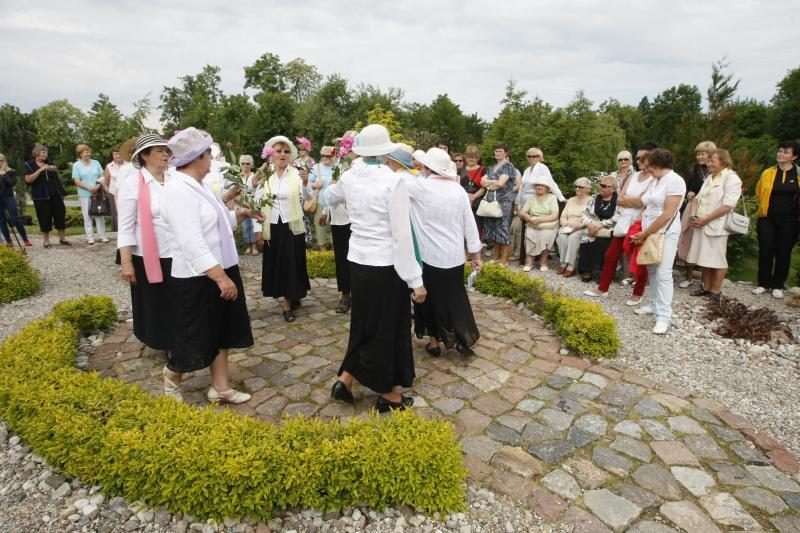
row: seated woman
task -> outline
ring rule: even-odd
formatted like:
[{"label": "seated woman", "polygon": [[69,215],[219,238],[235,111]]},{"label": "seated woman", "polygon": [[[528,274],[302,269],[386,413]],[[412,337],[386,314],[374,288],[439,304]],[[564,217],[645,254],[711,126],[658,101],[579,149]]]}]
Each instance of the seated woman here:
[{"label": "seated woman", "polygon": [[574,276],[576,263],[582,235],[584,231],[583,214],[590,199],[591,181],[585,177],[580,177],[574,183],[576,195],[567,201],[560,218],[560,227],[556,241],[558,246],[560,258],[560,268],[557,273],[567,278]]},{"label": "seated woman", "polygon": [[547,262],[549,251],[553,246],[558,230],[558,223],[559,209],[557,199],[551,192],[548,181],[543,176],[535,176],[532,182],[534,194],[528,198],[520,213],[520,219],[526,224],[525,235],[526,263],[522,270],[529,272],[532,268],[535,256],[540,256],[540,271],[548,271]]},{"label": "seated woman", "polygon": [[704,286],[691,294],[694,296],[708,296],[716,300],[720,299],[721,288],[728,266],[726,257],[728,232],[725,228],[725,217],[736,205],[742,193],[742,182],[738,175],[731,168],[733,164],[728,150],[716,149],[711,152],[708,163],[710,174],[696,196],[697,202],[696,214],[690,220],[693,230],[691,245],[686,262],[703,267],[702,281]]},{"label": "seated woman", "polygon": [[583,215],[582,221],[586,228],[581,240],[578,262],[578,268],[582,281],[587,282],[591,281],[594,273],[602,269],[605,254],[611,242],[613,228],[621,215],[621,208],[617,204],[617,182],[615,177],[608,175],[600,178],[599,193],[593,196],[587,205]]}]

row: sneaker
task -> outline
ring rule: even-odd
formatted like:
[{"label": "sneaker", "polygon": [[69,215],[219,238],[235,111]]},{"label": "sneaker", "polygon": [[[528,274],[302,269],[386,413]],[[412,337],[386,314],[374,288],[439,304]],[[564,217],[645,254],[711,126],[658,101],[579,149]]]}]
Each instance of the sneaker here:
[{"label": "sneaker", "polygon": [[596,298],[607,298],[608,296],[608,292],[596,292],[593,290],[585,290],[583,294],[587,296],[593,297]]},{"label": "sneaker", "polygon": [[538,269],[542,272],[544,272],[549,271],[549,267],[547,265],[543,265]]},{"label": "sneaker", "polygon": [[645,305],[647,306],[644,306],[634,310],[634,313],[638,315],[650,315],[654,314],[654,310],[653,309],[650,305]]},{"label": "sneaker", "polygon": [[94,239],[90,239],[86,242],[90,245],[94,245],[95,243]]},{"label": "sneaker", "polygon": [[109,239],[104,237],[99,241],[102,243],[107,243],[111,241]]},{"label": "sneaker", "polygon": [[668,331],[669,327],[669,322],[657,321],[652,331],[655,334],[662,335],[666,333]]},{"label": "sneaker", "polygon": [[759,295],[765,293],[767,289],[763,287],[759,286],[755,288],[750,292],[754,295]]},{"label": "sneaker", "polygon": [[784,297],[784,291],[781,289],[774,289],[773,288],[772,293],[773,298],[779,299],[783,299]]},{"label": "sneaker", "polygon": [[642,300],[642,298],[637,298],[639,299],[630,299],[625,302],[625,305],[630,306],[636,306],[640,304]]},{"label": "sneaker", "polygon": [[526,265],[522,268],[523,272],[530,272],[532,269],[532,267],[528,265]]},{"label": "sneaker", "polygon": [[692,281],[688,280],[683,280],[685,281],[681,281],[678,285],[678,287],[682,289],[686,289],[690,287],[692,285]]}]

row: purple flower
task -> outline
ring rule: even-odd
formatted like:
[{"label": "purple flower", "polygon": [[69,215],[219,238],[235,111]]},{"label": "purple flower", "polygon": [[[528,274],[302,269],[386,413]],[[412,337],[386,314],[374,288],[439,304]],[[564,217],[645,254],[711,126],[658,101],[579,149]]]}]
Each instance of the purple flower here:
[{"label": "purple flower", "polygon": [[339,155],[342,157],[349,153],[352,149],[354,142],[354,138],[350,136],[345,136],[340,139],[339,144]]}]

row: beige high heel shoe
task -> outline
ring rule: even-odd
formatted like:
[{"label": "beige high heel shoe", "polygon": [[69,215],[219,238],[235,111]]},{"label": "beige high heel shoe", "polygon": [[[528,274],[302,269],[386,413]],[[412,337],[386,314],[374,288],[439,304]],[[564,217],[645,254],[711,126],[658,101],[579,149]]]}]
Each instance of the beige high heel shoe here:
[{"label": "beige high heel shoe", "polygon": [[223,402],[233,404],[241,404],[250,400],[252,395],[240,392],[233,389],[230,389],[226,391],[218,391],[212,386],[208,389],[207,397],[210,403],[214,403]]},{"label": "beige high heel shoe", "polygon": [[170,397],[179,402],[183,402],[183,398],[180,390],[179,385],[175,384],[168,376],[168,369],[165,365],[162,372],[163,380],[163,392],[164,396]]}]

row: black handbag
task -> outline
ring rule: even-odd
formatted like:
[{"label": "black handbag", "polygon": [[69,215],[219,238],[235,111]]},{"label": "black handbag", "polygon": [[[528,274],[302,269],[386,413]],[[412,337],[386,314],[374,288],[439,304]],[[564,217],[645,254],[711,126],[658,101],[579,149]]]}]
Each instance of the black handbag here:
[{"label": "black handbag", "polygon": [[104,191],[101,190],[91,196],[89,208],[89,215],[95,217],[103,217],[111,215],[110,201]]}]

